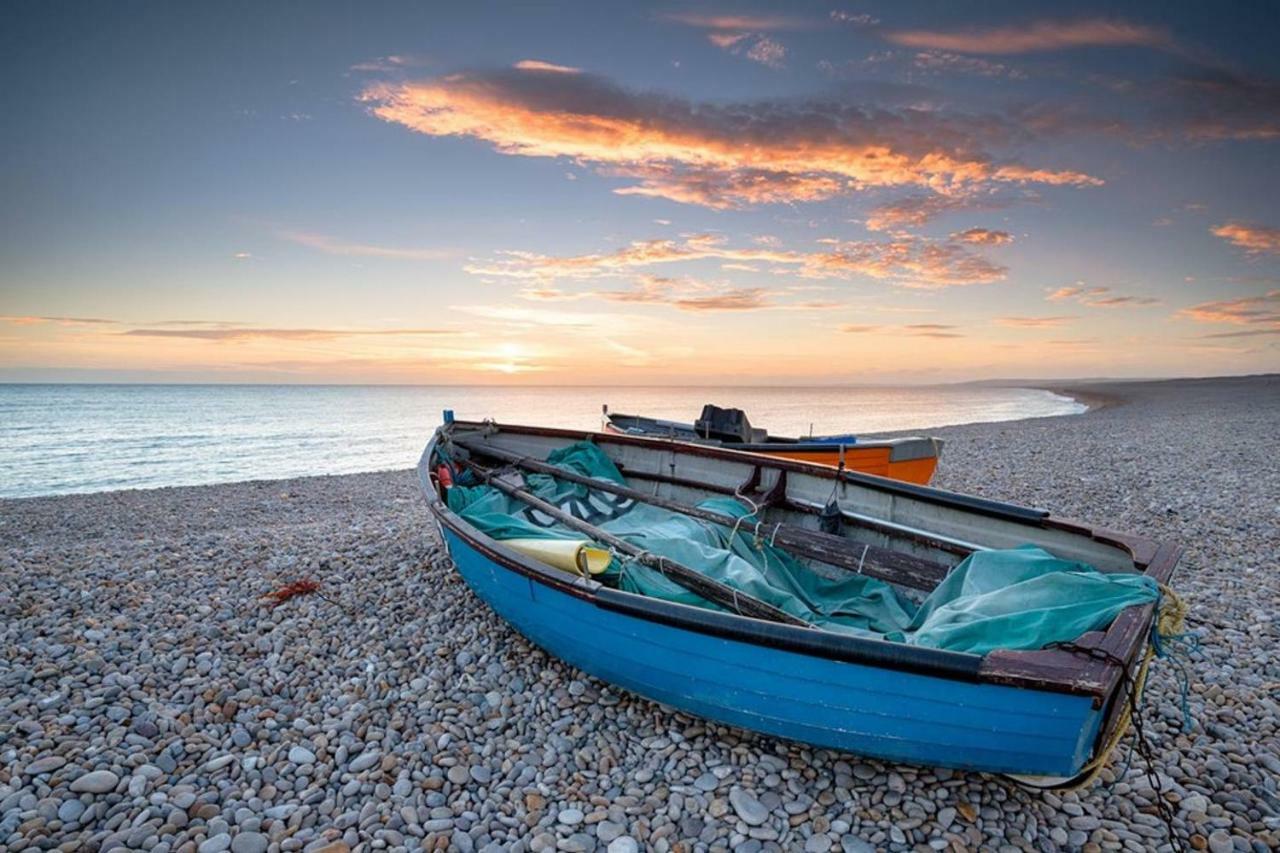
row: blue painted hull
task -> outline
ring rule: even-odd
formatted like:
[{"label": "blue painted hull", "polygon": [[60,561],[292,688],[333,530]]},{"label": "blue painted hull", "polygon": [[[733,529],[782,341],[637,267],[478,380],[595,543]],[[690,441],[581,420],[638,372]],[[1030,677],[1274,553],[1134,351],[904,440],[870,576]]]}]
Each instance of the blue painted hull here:
[{"label": "blue painted hull", "polygon": [[914,764],[1032,775],[1071,776],[1088,760],[1103,716],[1089,697],[967,681],[829,659],[701,633],[610,610],[504,567],[447,528],[444,537],[460,574],[475,593],[521,633],[553,655],[609,683],[706,718],[784,738],[851,753]]}]

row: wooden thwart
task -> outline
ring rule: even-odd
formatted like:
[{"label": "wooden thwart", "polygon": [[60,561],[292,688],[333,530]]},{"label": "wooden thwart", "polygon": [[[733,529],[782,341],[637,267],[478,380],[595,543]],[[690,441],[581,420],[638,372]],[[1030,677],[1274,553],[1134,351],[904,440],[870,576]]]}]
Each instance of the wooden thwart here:
[{"label": "wooden thwart", "polygon": [[[946,577],[947,567],[939,563],[899,553],[883,547],[851,541],[839,536],[785,524],[766,524],[759,528],[769,541],[796,555],[913,588],[930,590]],[[481,442],[462,442],[455,439],[455,443],[469,451],[494,458],[525,470],[549,475],[560,479],[720,525],[750,530],[755,524],[723,514],[652,495],[612,482],[588,477]]]},{"label": "wooden thwart", "polygon": [[657,571],[692,592],[742,615],[769,621],[809,628],[814,626],[768,603],[723,584],[671,559],[650,553],[616,536],[572,515],[524,490],[502,481],[493,470],[464,459],[461,464],[480,475],[486,483],[507,495],[555,518],[567,526]]}]

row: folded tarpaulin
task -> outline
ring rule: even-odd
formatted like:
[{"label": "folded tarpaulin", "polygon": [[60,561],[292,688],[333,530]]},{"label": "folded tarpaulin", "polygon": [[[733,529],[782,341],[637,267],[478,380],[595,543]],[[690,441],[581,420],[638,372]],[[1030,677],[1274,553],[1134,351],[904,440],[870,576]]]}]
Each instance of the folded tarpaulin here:
[{"label": "folded tarpaulin", "polygon": [[[976,552],[955,567],[919,607],[886,582],[854,573],[834,580],[815,573],[785,551],[756,540],[753,520],[744,520],[740,530],[698,519],[541,474],[528,474],[523,485],[534,495],[652,554],[664,556],[826,630],[979,654],[998,649],[1038,649],[1052,642],[1072,640],[1089,631],[1104,629],[1124,607],[1155,601],[1159,594],[1155,582],[1141,575],[1104,573],[1086,564],[1062,560],[1035,546]],[[490,486],[452,487],[447,496],[450,508],[494,539],[538,538],[581,539],[582,534]],[[712,609],[720,608],[647,566],[618,554],[601,579],[641,595]],[[546,462],[577,474],[622,484],[626,482],[612,461],[592,443],[580,442],[550,453]],[[711,498],[698,506],[734,518],[747,516],[748,509],[732,498]]]}]

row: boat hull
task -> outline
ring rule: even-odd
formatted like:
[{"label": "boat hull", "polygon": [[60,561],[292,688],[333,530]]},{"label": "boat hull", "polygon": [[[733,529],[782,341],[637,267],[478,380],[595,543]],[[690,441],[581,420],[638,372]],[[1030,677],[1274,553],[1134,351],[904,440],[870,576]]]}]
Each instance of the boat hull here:
[{"label": "boat hull", "polygon": [[606,682],[701,717],[792,740],[892,761],[993,772],[1054,776],[1073,776],[1088,759],[1104,715],[1090,697],[977,682],[836,660],[722,637],[633,616],[536,580],[503,565],[493,553],[477,548],[450,526],[441,530],[458,572],[471,589],[510,625],[547,652]]},{"label": "boat hull", "polygon": [[[845,447],[844,457],[846,469],[859,472],[922,485],[928,485],[936,471],[937,457],[933,456],[904,460],[892,460],[890,447],[857,447]],[[747,445],[740,449],[773,457],[837,467],[841,456],[839,447],[790,448],[784,445],[760,446]]]},{"label": "boat hull", "polygon": [[[922,439],[913,439],[910,444],[893,440],[844,445],[817,441],[773,442],[725,445],[731,449],[770,457],[837,467],[843,458],[846,470],[888,478],[920,485],[928,485],[936,470],[938,460],[936,444],[931,442],[926,446]],[[606,421],[604,428],[606,432],[622,435],[635,435]],[[690,438],[688,440],[718,446],[718,442],[706,442]],[[650,437],[669,441],[658,433]],[[675,440],[686,440],[680,436]]]}]

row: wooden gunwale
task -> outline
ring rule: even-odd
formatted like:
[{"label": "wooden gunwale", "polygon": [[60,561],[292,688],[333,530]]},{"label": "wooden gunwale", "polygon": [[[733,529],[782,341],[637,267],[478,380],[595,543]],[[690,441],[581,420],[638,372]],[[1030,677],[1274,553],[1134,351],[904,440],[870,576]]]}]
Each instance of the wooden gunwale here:
[{"label": "wooden gunwale", "polygon": [[455,421],[455,429],[481,429],[490,428],[515,434],[649,448],[676,447],[681,453],[711,459],[727,459],[774,470],[801,473],[858,485],[989,516],[1022,521],[1040,521],[1049,516],[1048,510],[1026,507],[990,499],[950,492],[870,474],[846,470],[842,472],[829,466],[797,460],[748,453],[727,447],[706,445],[669,439],[534,426],[508,425],[492,422]]}]

